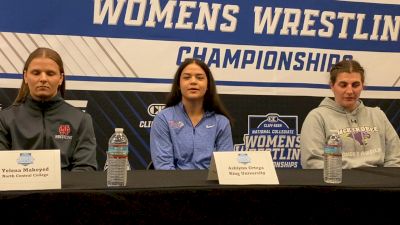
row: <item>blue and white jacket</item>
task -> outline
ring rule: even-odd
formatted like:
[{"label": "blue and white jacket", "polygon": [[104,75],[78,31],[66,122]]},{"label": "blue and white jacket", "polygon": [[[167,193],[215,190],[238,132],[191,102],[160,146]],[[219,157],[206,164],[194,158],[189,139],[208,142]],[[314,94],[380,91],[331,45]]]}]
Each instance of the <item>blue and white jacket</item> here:
[{"label": "blue and white jacket", "polygon": [[200,122],[194,128],[181,102],[175,106],[166,108],[158,113],[154,119],[151,127],[150,140],[151,155],[155,169],[165,170],[184,169],[208,169],[213,151],[233,151],[233,145],[230,122],[225,116],[211,112],[206,112]]}]

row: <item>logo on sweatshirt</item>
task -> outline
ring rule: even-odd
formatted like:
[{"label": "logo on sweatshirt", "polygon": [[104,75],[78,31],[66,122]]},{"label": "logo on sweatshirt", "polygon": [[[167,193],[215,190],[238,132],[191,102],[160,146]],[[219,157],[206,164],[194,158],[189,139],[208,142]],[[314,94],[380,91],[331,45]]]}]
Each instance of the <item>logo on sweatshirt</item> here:
[{"label": "logo on sweatshirt", "polygon": [[371,137],[371,133],[376,132],[378,132],[378,128],[377,127],[373,127],[363,126],[361,127],[354,127],[350,128],[350,127],[342,129],[341,129],[338,131],[339,135],[340,135],[344,137],[350,138],[354,140],[359,144],[364,146],[367,145],[368,141]]},{"label": "logo on sweatshirt", "polygon": [[60,135],[68,135],[70,132],[71,131],[70,126],[69,124],[60,124],[58,130]]},{"label": "logo on sweatshirt", "polygon": [[69,135],[71,132],[71,128],[70,124],[60,124],[58,128],[58,134],[55,135],[55,139],[62,140],[71,140],[72,138],[73,137]]},{"label": "logo on sweatshirt", "polygon": [[367,145],[367,139],[370,139],[370,134],[368,132],[362,131],[361,132],[349,133],[348,132],[347,137],[353,138],[353,139],[361,145]]},{"label": "logo on sweatshirt", "polygon": [[184,125],[185,124],[181,121],[177,121],[172,120],[168,121],[169,127],[173,129],[178,129],[183,127]]}]

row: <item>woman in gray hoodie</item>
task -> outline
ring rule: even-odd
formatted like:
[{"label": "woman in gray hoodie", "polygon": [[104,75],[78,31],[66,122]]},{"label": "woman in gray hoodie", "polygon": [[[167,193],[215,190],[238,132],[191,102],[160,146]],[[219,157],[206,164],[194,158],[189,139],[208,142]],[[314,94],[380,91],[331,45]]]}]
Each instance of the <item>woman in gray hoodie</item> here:
[{"label": "woman in gray hoodie", "polygon": [[377,107],[374,108],[365,106],[359,97],[364,87],[365,74],[361,65],[356,60],[343,60],[332,67],[330,74],[330,86],[334,94],[334,100],[330,98],[325,98],[316,109],[313,109],[306,118],[302,126],[300,142],[301,146],[301,162],[303,168],[318,169],[323,168],[323,150],[326,139],[332,132],[338,132],[342,139],[343,145],[343,168],[347,169],[359,167],[372,167],[376,166],[395,167],[400,166],[400,142],[399,137],[384,112]]}]

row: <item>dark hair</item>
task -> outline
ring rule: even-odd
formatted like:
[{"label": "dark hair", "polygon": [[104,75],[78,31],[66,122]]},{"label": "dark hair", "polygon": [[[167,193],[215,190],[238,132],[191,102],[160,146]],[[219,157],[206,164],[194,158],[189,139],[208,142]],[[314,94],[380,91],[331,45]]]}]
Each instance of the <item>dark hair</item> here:
[{"label": "dark hair", "polygon": [[221,114],[227,117],[231,124],[233,123],[233,119],[223,105],[217,93],[216,85],[211,71],[207,65],[202,61],[198,59],[192,58],[188,58],[179,66],[175,74],[171,90],[167,98],[166,107],[176,106],[182,99],[182,94],[180,88],[180,78],[183,70],[189,65],[194,63],[201,67],[204,71],[207,77],[207,90],[204,96],[203,107],[204,111],[213,111],[216,113]]},{"label": "dark hair", "polygon": [[[23,70],[23,74],[26,73],[29,66],[33,59],[38,58],[48,58],[54,61],[58,66],[60,70],[60,72],[63,76],[63,80],[61,85],[58,87],[58,91],[60,92],[62,97],[64,98],[65,90],[65,77],[63,63],[61,58],[59,54],[55,51],[51,49],[41,47],[43,48],[38,48],[30,54],[28,58],[25,63]],[[14,102],[15,103],[21,103],[25,102],[26,98],[30,92],[29,90],[29,86],[24,82],[24,78],[23,77],[22,83],[17,96]]]},{"label": "dark hair", "polygon": [[364,84],[365,77],[365,73],[364,69],[360,64],[358,61],[350,59],[351,60],[343,60],[332,66],[331,70],[330,71],[330,81],[332,85],[335,84],[338,74],[341,73],[345,72],[350,73],[355,72],[360,73],[362,83]]}]

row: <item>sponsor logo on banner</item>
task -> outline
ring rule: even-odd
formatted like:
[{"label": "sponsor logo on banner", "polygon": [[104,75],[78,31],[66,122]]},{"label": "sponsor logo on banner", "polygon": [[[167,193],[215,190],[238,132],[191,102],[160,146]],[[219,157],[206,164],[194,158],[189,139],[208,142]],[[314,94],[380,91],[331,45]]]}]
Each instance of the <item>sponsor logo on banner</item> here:
[{"label": "sponsor logo on banner", "polygon": [[155,117],[159,111],[160,111],[165,108],[166,105],[164,104],[156,104],[152,103],[154,104],[149,105],[147,109],[148,114],[153,117]]},{"label": "sponsor logo on banner", "polygon": [[[149,116],[154,117],[163,109],[164,109],[166,105],[165,104],[157,103],[153,103],[148,106],[147,111]],[[146,121],[142,120],[144,121],[139,121],[139,128],[151,128],[151,126],[153,121]]]},{"label": "sponsor logo on banner", "polygon": [[68,135],[70,133],[71,129],[70,130],[70,125],[66,124],[64,124],[66,125],[62,124],[60,125],[58,130],[60,135]]},{"label": "sponsor logo on banner", "polygon": [[280,115],[275,113],[271,113],[266,115],[248,115],[248,133],[243,136],[244,144],[237,144],[233,147],[235,151],[270,151],[276,168],[301,168],[300,159],[300,136],[298,133],[298,117],[293,115]]}]

